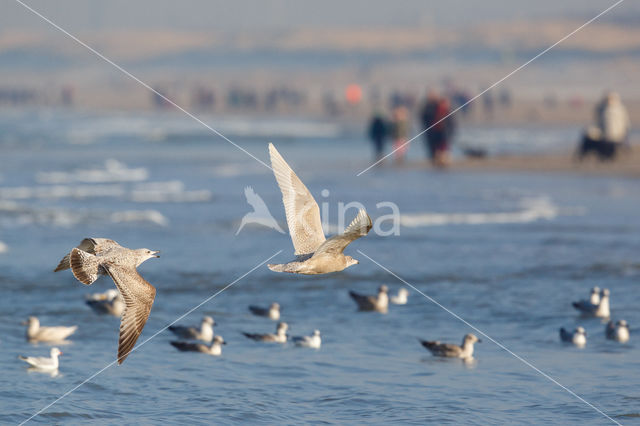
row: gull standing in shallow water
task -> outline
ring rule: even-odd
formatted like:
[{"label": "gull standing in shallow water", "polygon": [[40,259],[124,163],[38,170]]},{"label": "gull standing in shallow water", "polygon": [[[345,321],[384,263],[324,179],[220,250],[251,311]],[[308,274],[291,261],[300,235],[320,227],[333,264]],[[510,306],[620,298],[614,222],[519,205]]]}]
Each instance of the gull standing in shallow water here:
[{"label": "gull standing in shallow water", "polygon": [[438,341],[430,341],[420,340],[422,346],[429,350],[434,356],[467,359],[473,359],[474,343],[482,341],[473,334],[466,334],[463,339],[462,344],[459,346],[455,344],[442,343]]},{"label": "gull standing in shallow water", "polygon": [[27,324],[26,337],[29,342],[61,342],[63,341],[77,330],[77,326],[40,326],[40,323],[37,317],[30,316],[27,321],[22,324]]},{"label": "gull standing in shallow water", "polygon": [[581,347],[585,346],[587,341],[586,338],[586,332],[583,327],[579,326],[572,332],[567,331],[565,328],[560,328],[559,332],[561,341],[568,343],[571,343],[577,346]]},{"label": "gull standing in shallow water", "polygon": [[119,292],[115,289],[110,289],[103,293],[96,293],[87,297],[86,304],[93,309],[96,313],[103,314],[108,314],[119,317],[122,315],[126,306],[124,300]]},{"label": "gull standing in shallow water", "polygon": [[171,341],[170,344],[179,350],[185,352],[198,352],[208,354],[208,355],[219,356],[222,354],[222,345],[226,345],[226,343],[220,335],[216,335],[209,346],[201,343],[196,343],[176,341]]},{"label": "gull standing in shallow water", "polygon": [[389,301],[388,294],[388,287],[385,285],[381,285],[378,290],[378,294],[376,296],[364,295],[351,291],[349,293],[352,299],[357,303],[359,310],[364,311],[376,311],[382,313],[387,313]]},{"label": "gull standing in shallow water", "polygon": [[208,316],[204,316],[201,322],[200,328],[183,326],[169,326],[169,330],[177,336],[181,338],[199,340],[203,341],[207,343],[211,342],[214,337],[214,333],[213,326],[216,324],[212,317]]},{"label": "gull standing in shallow water", "polygon": [[274,334],[264,334],[250,333],[242,332],[246,337],[256,341],[265,342],[282,343],[286,343],[287,339],[287,335],[286,333],[288,329],[288,324],[284,322],[280,322],[277,326],[276,333]]},{"label": "gull standing in shallow water", "polygon": [[285,264],[269,264],[268,267],[273,271],[306,274],[321,274],[340,271],[359,262],[351,257],[342,254],[346,247],[355,240],[367,234],[372,227],[372,222],[365,210],[361,209],[355,218],[342,234],[326,239],[322,227],[319,208],[310,192],[285,161],[273,145],[269,143],[269,149],[272,167],[282,194],[289,231],[295,250],[296,260]]},{"label": "gull standing in shallow water", "polygon": [[277,321],[280,319],[280,306],[278,303],[274,302],[267,308],[260,307],[252,305],[249,306],[249,310],[256,316],[268,317],[272,320]]},{"label": "gull standing in shallow water", "polygon": [[50,357],[29,357],[19,356],[18,358],[24,361],[33,367],[39,370],[57,370],[59,366],[58,356],[63,353],[56,347],[50,349]]},{"label": "gull standing in shallow water", "polygon": [[74,276],[85,285],[90,285],[101,275],[109,275],[112,279],[123,298],[126,306],[121,319],[117,358],[118,364],[122,363],[132,350],[145,325],[151,310],[156,293],[156,289],[143,278],[137,271],[137,267],[150,258],[159,257],[158,252],[143,248],[135,250],[123,247],[113,240],[102,238],[87,238],[62,259],[55,271],[71,268]]},{"label": "gull standing in shallow water", "polygon": [[605,332],[607,339],[614,340],[619,342],[624,343],[628,342],[630,335],[628,324],[625,320],[620,320],[615,323],[613,321],[609,321],[605,329]]},{"label": "gull standing in shallow water", "polygon": [[398,290],[398,294],[397,295],[390,298],[390,302],[393,304],[399,305],[403,305],[407,303],[409,291],[405,288],[403,287]]},{"label": "gull standing in shallow water", "polygon": [[319,330],[315,330],[311,336],[295,336],[291,339],[293,343],[297,346],[302,347],[306,347],[315,349],[319,349],[321,346],[321,338]]},{"label": "gull standing in shallow water", "polygon": [[599,303],[595,304],[590,301],[582,300],[578,302],[572,302],[573,307],[579,311],[586,316],[591,316],[601,318],[610,318],[610,294],[609,289],[601,289]]}]

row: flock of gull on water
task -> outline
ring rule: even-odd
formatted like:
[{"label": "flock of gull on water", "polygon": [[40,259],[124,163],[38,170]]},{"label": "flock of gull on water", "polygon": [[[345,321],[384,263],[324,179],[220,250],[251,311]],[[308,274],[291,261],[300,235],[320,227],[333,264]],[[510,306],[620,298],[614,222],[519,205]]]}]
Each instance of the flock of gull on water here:
[{"label": "flock of gull on water", "polygon": [[[157,251],[146,249],[129,249],[110,239],[102,238],[86,238],[60,261],[54,272],[70,269],[76,279],[86,285],[92,284],[101,275],[109,275],[117,287],[106,292],[89,296],[85,302],[96,312],[121,317],[117,357],[118,364],[122,363],[132,350],[148,319],[156,294],[156,289],[137,272],[137,267],[147,260],[159,256]],[[341,271],[359,262],[344,253],[345,248],[353,241],[367,234],[372,227],[372,221],[362,208],[344,232],[326,239],[321,223],[319,207],[309,191],[271,143],[269,146],[271,164],[282,195],[290,235],[294,246],[296,259],[284,264],[268,264],[271,271],[314,275]],[[225,340],[214,332],[215,320],[209,316],[204,316],[199,327],[172,325],[167,329],[181,339],[169,342],[178,350],[203,353],[215,356],[221,355]],[[389,304],[406,305],[409,291],[401,287],[397,295],[389,297],[387,285],[381,285],[376,295],[364,295],[351,291],[350,295],[361,311],[388,312]],[[260,342],[285,343],[290,340],[297,346],[319,349],[321,345],[320,331],[316,330],[309,336],[296,336],[289,339],[287,322],[278,322],[275,333],[243,333],[247,338]],[[77,330],[77,326],[41,326],[37,316],[28,318],[26,337],[29,342],[62,343]],[[421,344],[435,356],[473,360],[474,344],[481,341],[473,334],[465,334],[461,345],[421,340]],[[606,319],[610,318],[609,290],[593,287],[590,298],[572,304],[582,315]],[[62,353],[56,346],[50,350],[50,357],[19,357],[34,369],[44,371],[58,371],[58,358]],[[605,329],[605,337],[625,344],[629,339],[629,328],[625,320],[614,322],[610,320]],[[560,340],[582,347],[586,344],[586,330],[578,326],[573,332],[560,328]],[[276,321],[280,321],[280,304],[272,303],[269,307],[249,306],[250,313]]]}]

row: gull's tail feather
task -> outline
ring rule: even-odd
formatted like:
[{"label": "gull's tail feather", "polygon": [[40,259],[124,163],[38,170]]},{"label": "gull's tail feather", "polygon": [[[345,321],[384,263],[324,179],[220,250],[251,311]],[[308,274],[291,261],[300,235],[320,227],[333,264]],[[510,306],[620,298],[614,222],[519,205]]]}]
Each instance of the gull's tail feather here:
[{"label": "gull's tail feather", "polygon": [[63,258],[59,263],[57,267],[54,270],[54,272],[59,272],[57,271],[65,270],[70,268],[70,255],[68,254],[63,257]]},{"label": "gull's tail feather", "polygon": [[75,248],[70,252],[70,266],[75,277],[84,284],[89,285],[93,283],[98,277],[99,262],[96,256]]}]

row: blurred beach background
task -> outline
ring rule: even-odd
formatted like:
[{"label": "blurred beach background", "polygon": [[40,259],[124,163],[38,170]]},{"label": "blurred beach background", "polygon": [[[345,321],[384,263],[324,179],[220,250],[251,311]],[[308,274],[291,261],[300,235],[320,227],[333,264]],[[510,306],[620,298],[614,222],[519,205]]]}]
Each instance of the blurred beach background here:
[{"label": "blurred beach background", "polygon": [[[196,325],[204,313],[215,317],[217,332],[229,342],[220,358],[179,353],[167,343],[173,338],[167,331],[35,418],[46,423],[219,423],[246,422],[567,423],[600,424],[607,419],[487,340],[477,346],[475,365],[432,359],[415,338],[459,342],[471,329],[412,290],[407,306],[392,306],[388,315],[357,313],[347,290],[373,294],[384,283],[395,293],[402,284],[356,251],[360,249],[623,424],[640,417],[640,357],[633,326],[640,324],[639,154],[640,92],[640,4],[627,0],[455,114],[457,129],[452,142],[453,165],[446,171],[429,168],[422,138],[415,139],[401,167],[389,160],[357,177],[375,159],[366,129],[372,112],[401,102],[409,108],[411,137],[424,130],[417,113],[429,89],[436,89],[461,105],[614,3],[597,0],[445,2],[403,1],[186,1],[32,1],[28,4],[267,164],[267,142],[273,142],[319,201],[328,203],[329,234],[338,231],[338,202],[361,201],[375,220],[391,212],[377,204],[391,201],[399,207],[400,234],[383,237],[372,232],[346,250],[361,263],[341,273],[319,277],[282,276],[262,267],[181,321]],[[284,229],[285,221],[280,194],[271,171],[15,2],[7,2],[0,17],[0,290],[0,423],[19,423],[115,359],[119,320],[97,316],[83,303],[86,294],[113,286],[107,278],[85,288],[68,273],[51,272],[62,256],[87,236],[112,238],[127,246],[162,250],[162,258],[144,263],[140,272],[159,290],[142,341],[282,248],[275,261],[288,261],[294,253],[288,236],[254,224],[236,234],[242,217],[250,211],[243,188],[252,186]],[[630,147],[614,161],[575,163],[572,156],[586,126],[593,122],[595,104],[611,89],[618,92],[631,117]],[[44,325],[80,325],[61,359],[60,376],[28,374],[16,355],[47,355],[49,346],[26,344],[21,320],[37,314]],[[324,340],[319,352],[259,345],[246,340],[239,332],[272,332],[276,324],[248,315],[248,304],[266,305],[278,301],[294,336],[321,330]],[[633,329],[629,345],[606,341],[600,319],[580,319],[569,303],[586,297],[592,285],[611,289],[613,319],[626,319]],[[589,342],[582,351],[559,343],[558,327],[585,326]],[[484,158],[465,158],[466,147],[481,150]]]}]

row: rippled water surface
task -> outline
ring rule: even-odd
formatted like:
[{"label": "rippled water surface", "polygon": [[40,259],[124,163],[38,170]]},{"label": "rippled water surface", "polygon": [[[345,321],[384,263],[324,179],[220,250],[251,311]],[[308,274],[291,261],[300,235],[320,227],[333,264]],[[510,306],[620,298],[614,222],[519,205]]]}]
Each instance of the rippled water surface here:
[{"label": "rippled water surface", "polygon": [[[127,246],[162,250],[162,258],[147,261],[139,270],[157,289],[156,301],[137,348],[122,366],[111,366],[33,419],[47,423],[321,423],[574,423],[603,424],[608,419],[491,341],[495,340],[622,424],[637,422],[640,415],[640,352],[634,327],[640,324],[640,219],[640,188],[636,180],[557,174],[435,172],[412,168],[378,168],[356,178],[369,160],[369,148],[364,141],[315,137],[272,140],[326,210],[331,230],[339,226],[339,202],[361,201],[375,220],[391,212],[381,202],[394,202],[402,213],[399,235],[382,236],[372,233],[346,249],[361,263],[340,273],[315,278],[277,274],[262,266],[243,276],[280,250],[275,261],[289,261],[293,254],[289,236],[252,224],[236,235],[242,216],[250,211],[243,189],[251,185],[284,228],[284,213],[274,177],[268,169],[216,137],[158,137],[152,128],[134,132],[108,127],[97,137],[68,139],[69,129],[89,129],[83,117],[67,117],[57,133],[52,117],[33,116],[31,125],[4,119],[0,161],[0,239],[6,246],[0,257],[0,424],[20,423],[115,360],[119,319],[95,315],[84,303],[85,294],[113,287],[107,277],[86,288],[68,272],[51,272],[62,256],[85,236],[108,236]],[[25,343],[22,322],[29,315],[38,315],[44,325],[79,325],[61,359],[60,374],[55,377],[27,370],[17,355],[48,355],[49,346]],[[179,352],[168,344],[174,337],[162,328],[231,283],[235,283],[182,320],[182,324],[198,323],[203,314],[214,316],[217,331],[228,342],[219,358]],[[263,345],[247,340],[240,332],[271,332],[274,322],[249,315],[248,304],[266,305],[278,300],[292,335],[308,334],[321,329],[324,344],[318,352],[285,345]],[[632,327],[631,342],[623,346],[605,339],[601,320],[579,318],[569,303],[586,296],[593,285],[611,289],[613,318],[625,318]],[[347,291],[372,292],[386,283],[394,294],[403,283],[368,259],[368,255],[443,306],[439,306],[411,289],[408,305],[392,307],[387,315],[357,312]],[[453,312],[485,333],[474,363],[434,359],[419,345],[418,338],[457,342],[472,328],[452,316]],[[558,342],[558,327],[585,326],[589,343],[582,350]],[[268,162],[266,140],[240,139],[239,143],[260,160]],[[419,143],[411,147],[414,158],[423,154]]]}]

